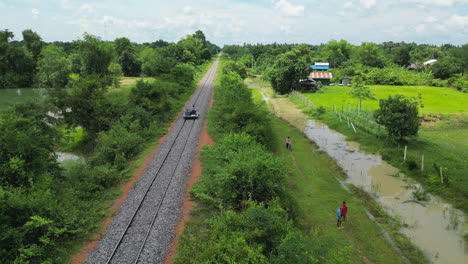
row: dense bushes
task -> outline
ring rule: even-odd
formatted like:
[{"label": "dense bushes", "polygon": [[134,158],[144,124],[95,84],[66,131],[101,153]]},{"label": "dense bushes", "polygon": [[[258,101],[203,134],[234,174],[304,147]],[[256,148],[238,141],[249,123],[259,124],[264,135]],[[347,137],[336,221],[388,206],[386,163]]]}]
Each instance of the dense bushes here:
[{"label": "dense bushes", "polygon": [[245,134],[228,134],[216,143],[218,144],[203,149],[204,175],[196,186],[192,191],[193,196],[206,203],[216,208],[220,207],[238,209],[242,207],[244,201],[249,200],[257,202],[267,202],[277,197],[283,197],[285,189],[286,172],[282,163],[269,152],[266,151],[263,146],[256,142],[254,138]]},{"label": "dense bushes", "polygon": [[305,239],[294,227],[294,223],[288,219],[288,214],[276,202],[272,202],[267,205],[249,202],[246,209],[239,213],[232,211],[223,211],[220,215],[207,220],[207,230],[191,230],[192,234],[184,237],[184,246],[178,248],[178,253],[175,259],[175,263],[289,263],[312,263],[312,258],[307,252]]},{"label": "dense bushes", "polygon": [[188,228],[184,233],[174,263],[312,263],[312,258],[308,251],[306,241],[302,234],[295,226],[296,213],[293,199],[286,191],[286,179],[288,175],[283,163],[267,150],[269,134],[271,127],[269,115],[262,107],[254,104],[250,92],[237,73],[225,68],[215,91],[215,102],[209,116],[209,128],[216,140],[216,145],[207,147],[202,150],[203,171],[199,181],[191,191],[191,196],[206,206],[215,216],[206,220],[201,226]]},{"label": "dense bushes", "polygon": [[264,109],[254,104],[250,98],[252,94],[237,73],[229,72],[220,76],[218,91],[215,95],[214,107],[210,113],[211,127],[215,136],[232,132],[237,133],[243,132],[252,136],[262,144],[267,145],[268,141],[271,136],[270,114]]},{"label": "dense bushes", "polygon": [[[70,249],[77,239],[85,239],[91,231],[95,230],[105,213],[106,206],[116,193],[112,191],[127,177],[127,167],[130,160],[139,154],[149,140],[164,133],[164,129],[194,89],[193,81],[195,72],[192,66],[182,65],[172,72],[183,77],[179,79],[174,78],[169,74],[165,80],[157,80],[150,82],[139,81],[132,90],[108,90],[103,79],[95,75],[90,75],[79,78],[70,92],[59,88],[47,98],[47,102],[27,103],[1,113],[0,118],[0,227],[0,254],[4,263],[66,263]],[[80,146],[86,157],[86,161],[71,162],[59,167],[53,149],[60,145],[62,124],[71,127],[81,126],[86,134],[85,145]],[[56,116],[64,115],[64,119],[57,119],[47,111],[60,109]]]}]

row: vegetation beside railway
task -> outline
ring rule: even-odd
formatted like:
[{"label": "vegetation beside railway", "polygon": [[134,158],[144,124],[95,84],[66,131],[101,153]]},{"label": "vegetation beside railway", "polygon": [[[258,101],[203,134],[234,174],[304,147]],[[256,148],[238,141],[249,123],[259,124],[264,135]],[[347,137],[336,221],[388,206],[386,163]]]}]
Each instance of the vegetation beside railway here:
[{"label": "vegetation beside railway", "polygon": [[[425,190],[442,197],[466,213],[468,212],[468,182],[466,177],[468,148],[466,139],[468,135],[467,123],[468,81],[467,66],[460,59],[468,55],[468,44],[458,46],[448,45],[436,46],[386,42],[381,44],[364,43],[360,46],[354,46],[341,39],[319,46],[303,44],[285,44],[229,46],[224,49],[226,53],[235,58],[245,66],[251,67],[251,71],[260,74],[265,84],[284,96],[294,90],[307,92],[298,80],[307,76],[307,67],[315,61],[329,61],[332,67],[333,82],[339,83],[342,76],[352,77],[353,84],[360,82],[368,87],[377,99],[382,99],[399,94],[409,97],[416,97],[423,107],[418,109],[423,122],[417,135],[396,140],[384,134],[385,128],[378,125],[373,117],[373,111],[379,107],[379,100],[368,100],[362,102],[362,111],[357,110],[358,100],[349,95],[351,88],[344,86],[324,86],[316,93],[308,93],[291,99],[300,107],[315,118],[320,119],[331,127],[346,135],[347,139],[359,142],[363,148],[371,152],[378,153],[382,158],[422,184]],[[432,58],[440,60],[433,65],[410,70],[402,66],[415,65]],[[335,111],[350,118],[357,132],[346,122],[340,121],[340,117]],[[402,159],[405,145],[408,151],[406,160]],[[303,67],[296,69],[298,64],[306,66],[305,72]]]},{"label": "vegetation beside railway", "polygon": [[[113,55],[114,49],[118,49],[120,41],[104,42],[96,37],[88,35],[77,45],[76,52],[81,53],[83,61],[77,61],[79,73],[70,80],[69,88],[61,87],[50,89],[47,97],[18,105],[0,112],[0,231],[0,253],[3,263],[67,263],[71,254],[94,232],[99,230],[101,221],[112,213],[107,210],[119,192],[120,185],[131,177],[139,154],[148,147],[154,149],[156,142],[166,131],[171,122],[194,90],[198,72],[205,71],[210,59],[216,53],[206,53],[206,40],[198,32],[174,44],[167,43],[164,51],[175,49],[186,50],[185,54],[199,59],[192,62],[190,58],[177,57],[178,53],[167,54],[167,59],[174,63],[164,68],[164,72],[153,72],[150,80],[138,81],[132,86],[114,87],[114,74],[108,67],[120,58]],[[54,152],[59,148],[67,148],[80,153],[84,158],[59,165]],[[160,65],[151,64],[145,69]],[[64,135],[63,131],[72,131]],[[56,114],[51,116],[49,110]],[[155,49],[156,53],[163,51]]]},{"label": "vegetation beside railway", "polygon": [[[249,90],[237,72],[245,70],[223,57],[214,94],[214,103],[209,115],[208,129],[216,144],[202,149],[203,172],[198,183],[191,190],[191,197],[197,204],[180,240],[174,263],[311,263],[315,262],[334,263],[357,263],[366,260],[381,263],[399,263],[403,259],[380,235],[380,228],[366,216],[364,203],[341,188],[335,177],[342,177],[341,172],[331,158],[319,152],[312,152],[313,147],[297,129],[274,117],[267,109],[257,89]],[[353,218],[344,230],[335,228],[334,211],[343,199],[353,204]],[[425,258],[405,239],[401,239],[401,246],[408,248],[407,256],[414,257],[415,263],[424,262]],[[294,152],[287,151],[284,147],[285,134],[294,138]],[[398,226],[393,223],[386,223],[395,235]]]}]

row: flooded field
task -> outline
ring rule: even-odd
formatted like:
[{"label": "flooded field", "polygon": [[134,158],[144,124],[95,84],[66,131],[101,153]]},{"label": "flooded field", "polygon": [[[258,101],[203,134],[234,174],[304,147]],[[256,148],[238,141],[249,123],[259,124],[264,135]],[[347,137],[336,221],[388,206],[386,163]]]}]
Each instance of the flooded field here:
[{"label": "flooded field", "polygon": [[34,98],[44,96],[45,92],[45,89],[41,88],[15,88],[13,89],[0,89],[0,109],[4,109],[12,106],[16,103],[24,102],[32,98]]},{"label": "flooded field", "polygon": [[419,184],[407,178],[395,168],[383,161],[380,156],[367,154],[359,150],[359,144],[346,142],[345,136],[330,129],[325,125],[309,120],[304,132],[308,138],[316,142],[319,148],[336,160],[339,166],[343,168],[348,177],[346,182],[362,188],[375,196],[378,201],[388,212],[401,220],[404,226],[401,231],[405,234],[420,248],[424,251],[433,263],[466,263],[467,257],[463,237],[464,232],[468,231],[468,226],[465,222],[464,214],[450,205],[433,196],[429,196],[429,202],[419,202],[414,199],[413,192],[423,189]]}]

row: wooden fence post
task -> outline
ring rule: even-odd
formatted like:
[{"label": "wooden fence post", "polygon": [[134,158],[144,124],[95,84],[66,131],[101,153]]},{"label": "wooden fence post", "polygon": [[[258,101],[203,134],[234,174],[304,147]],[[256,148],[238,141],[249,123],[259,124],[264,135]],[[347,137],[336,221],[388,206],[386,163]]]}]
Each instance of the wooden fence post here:
[{"label": "wooden fence post", "polygon": [[421,172],[425,171],[424,170],[424,155],[422,155],[421,160]]},{"label": "wooden fence post", "polygon": [[440,166],[440,171],[441,183],[443,183],[443,173],[442,166]]},{"label": "wooden fence post", "polygon": [[355,133],[357,133],[356,129],[355,128],[355,127],[351,121],[351,123],[352,127]]},{"label": "wooden fence post", "polygon": [[407,151],[407,147],[405,144],[404,153],[404,161],[406,161]]}]

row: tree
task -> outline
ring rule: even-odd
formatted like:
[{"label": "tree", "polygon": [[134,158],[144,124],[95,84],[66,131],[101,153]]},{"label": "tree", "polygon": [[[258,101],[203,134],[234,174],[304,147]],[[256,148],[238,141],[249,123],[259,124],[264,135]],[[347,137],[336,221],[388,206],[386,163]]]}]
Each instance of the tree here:
[{"label": "tree", "polygon": [[138,61],[133,53],[129,51],[124,51],[120,56],[118,59],[118,63],[121,65],[122,71],[125,76],[131,76],[136,77],[134,76],[139,76],[141,72],[141,63]]},{"label": "tree", "polygon": [[0,32],[0,42],[9,42],[11,38],[12,40],[14,37],[14,33],[6,29],[1,31]]},{"label": "tree", "polygon": [[283,94],[287,93],[295,89],[300,89],[299,80],[306,77],[309,71],[305,56],[301,55],[301,52],[296,52],[299,50],[292,50],[278,56],[274,65],[269,74],[269,78],[270,78],[273,89],[277,92]]},{"label": "tree", "polygon": [[377,44],[373,43],[362,43],[362,45],[355,49],[355,51],[353,54],[353,58],[358,62],[368,66],[381,68],[385,66],[386,64],[386,59],[382,51]]},{"label": "tree", "polygon": [[114,40],[114,47],[118,57],[119,57],[125,52],[130,52],[130,53],[134,52],[134,45],[131,43],[129,39],[125,37],[121,37]]},{"label": "tree", "polygon": [[81,73],[87,75],[91,75],[95,74],[103,77],[108,73],[108,69],[111,62],[113,58],[113,47],[111,43],[105,43],[101,41],[101,39],[95,36],[85,33],[82,41],[79,41],[79,50],[78,54],[81,60]]},{"label": "tree", "polygon": [[245,65],[238,62],[230,61],[228,61],[223,67],[222,72],[223,70],[223,74],[227,74],[229,72],[235,72],[243,79],[245,79],[247,76],[247,68]]},{"label": "tree", "polygon": [[407,136],[417,135],[421,122],[421,119],[418,115],[418,110],[419,104],[417,100],[407,98],[402,95],[397,95],[393,96],[389,96],[388,99],[382,99],[379,101],[380,109],[374,112],[374,117],[377,123],[383,125],[387,131],[390,137],[400,140],[404,137]]},{"label": "tree", "polygon": [[68,77],[71,72],[71,64],[64,51],[63,48],[57,46],[53,44],[43,47],[38,64],[38,72],[36,76],[36,81],[40,87],[44,87],[61,88],[65,87],[68,82]]},{"label": "tree", "polygon": [[80,78],[75,84],[70,94],[65,94],[65,98],[62,99],[62,110],[66,122],[69,127],[75,127],[80,126],[84,128],[87,134],[88,139],[93,140],[100,131],[104,131],[108,129],[112,121],[109,118],[109,114],[105,114],[110,110],[108,99],[104,95],[106,87],[98,76],[86,76]]},{"label": "tree", "polygon": [[363,110],[362,109],[362,101],[368,99],[374,100],[375,98],[374,94],[373,94],[369,88],[370,87],[365,86],[361,83],[357,82],[355,82],[351,89],[350,94],[352,97],[360,99],[359,100],[359,111]]},{"label": "tree", "polygon": [[30,87],[33,82],[35,63],[31,52],[23,48],[14,46],[9,42],[14,36],[14,34],[7,30],[0,31],[0,88],[21,88]]},{"label": "tree", "polygon": [[335,41],[337,40],[332,40],[327,43],[326,48],[328,55],[328,60],[331,64],[332,62],[332,67],[340,67],[343,63],[349,59],[350,59],[351,53],[354,47],[345,40]]},{"label": "tree", "polygon": [[454,75],[454,74],[461,73],[465,70],[463,67],[463,63],[459,58],[451,57],[447,57],[439,60],[433,64],[430,68],[432,71],[434,75],[434,77],[439,78],[446,79]]},{"label": "tree", "polygon": [[14,109],[10,109],[4,112],[0,113],[0,186],[24,187],[29,186],[38,180],[40,175],[48,173],[57,174],[58,168],[53,149],[59,141],[61,135],[57,129],[50,124],[56,124],[57,120],[47,114],[49,106],[39,101],[33,101],[28,103],[16,105]]},{"label": "tree", "polygon": [[23,38],[27,48],[33,55],[34,59],[37,60],[41,52],[43,44],[41,37],[35,32],[30,29],[29,29],[22,31]]},{"label": "tree", "polygon": [[119,87],[120,86],[120,82],[122,75],[122,70],[121,66],[117,63],[112,62],[109,66],[109,72],[111,73],[112,79],[112,83],[115,87]]}]

